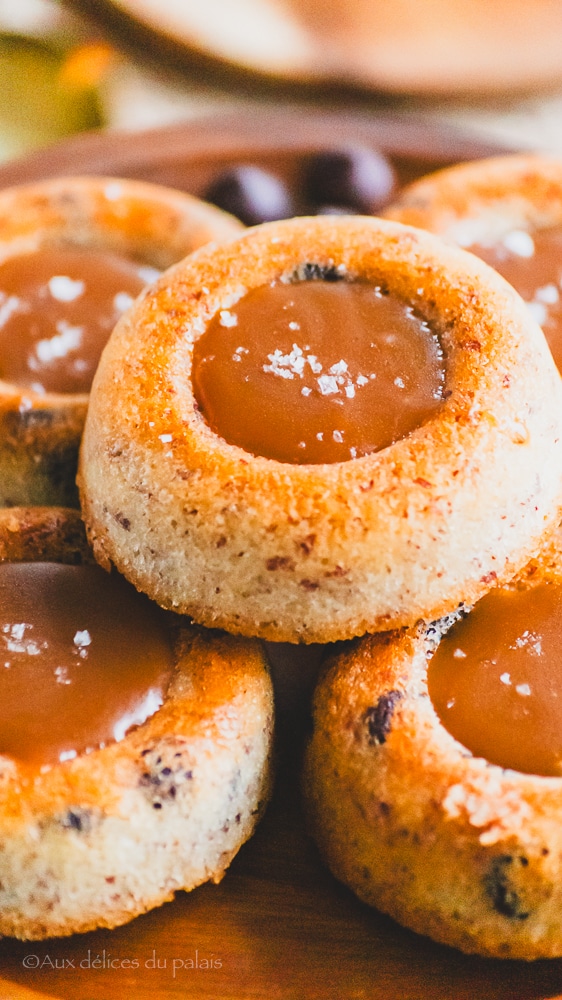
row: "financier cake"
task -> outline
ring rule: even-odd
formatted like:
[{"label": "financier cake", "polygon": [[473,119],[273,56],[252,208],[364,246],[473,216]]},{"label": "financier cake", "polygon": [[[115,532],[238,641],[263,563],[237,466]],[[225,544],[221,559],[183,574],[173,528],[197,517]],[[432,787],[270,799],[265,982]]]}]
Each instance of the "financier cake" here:
[{"label": "financier cake", "polygon": [[99,563],[112,565],[162,606],[191,615],[200,624],[273,640],[325,642],[436,617],[480,596],[495,582],[509,580],[534,552],[546,527],[556,519],[561,489],[562,443],[561,383],[542,333],[513,289],[487,265],[421,231],[372,218],[323,218],[291,220],[257,227],[222,247],[200,250],[170,270],[120,320],[104,352],[94,383],[80,460],[79,481],[87,531]]},{"label": "financier cake", "polygon": [[253,831],[269,797],[272,730],[272,685],[259,643],[200,629],[158,608],[115,573],[109,575],[93,563],[77,511],[48,508],[0,510],[0,934],[31,940],[117,926],[172,898],[178,890],[221,879],[233,856]]},{"label": "financier cake", "polygon": [[0,192],[0,506],[47,504],[78,505],[75,483],[78,448],[85,418],[90,384],[102,349],[116,321],[147,284],[164,269],[204,243],[233,236],[242,228],[233,218],[189,196],[168,189],[131,180],[87,177],[58,179],[13,188]]},{"label": "financier cake", "polygon": [[387,217],[428,230],[473,252],[500,272],[524,298],[532,315],[542,327],[558,367],[562,369],[562,160],[547,156],[517,155],[483,160],[440,171],[409,186],[385,213]]},{"label": "financier cake", "polygon": [[538,959],[562,956],[562,887],[560,877],[562,810],[562,576],[560,568],[562,537],[559,531],[510,586],[493,589],[470,611],[430,625],[367,636],[333,659],[315,694],[313,735],[307,750],[304,786],[311,829],[332,871],[363,899],[412,929],[467,952],[500,958]]}]

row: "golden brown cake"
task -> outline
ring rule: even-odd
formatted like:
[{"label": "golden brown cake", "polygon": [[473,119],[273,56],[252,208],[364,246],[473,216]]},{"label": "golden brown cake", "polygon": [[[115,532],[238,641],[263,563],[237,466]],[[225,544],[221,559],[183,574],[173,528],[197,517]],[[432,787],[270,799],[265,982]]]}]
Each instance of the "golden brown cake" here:
[{"label": "golden brown cake", "polygon": [[[88,401],[89,378],[60,389],[58,383],[42,384],[41,375],[66,355],[77,360],[78,367],[85,362],[74,342],[81,338],[80,327],[63,317],[45,337],[28,345],[26,338],[33,335],[33,328],[55,303],[61,308],[80,293],[80,282],[68,278],[66,258],[76,256],[79,277],[80,257],[97,256],[98,272],[107,256],[107,266],[139,269],[132,296],[122,294],[116,317],[150,278],[204,243],[233,236],[242,228],[234,219],[188,195],[136,181],[89,177],[57,179],[5,190],[0,196],[0,505],[43,504],[77,505],[75,479],[78,448]],[[30,308],[25,285],[37,259],[47,252],[53,259],[54,274],[49,282],[38,276],[39,296],[34,306]],[[23,381],[10,379],[11,369],[26,376]],[[99,286],[99,273],[92,273],[92,285]],[[40,374],[24,368],[26,359]],[[10,324],[19,323],[16,338]],[[28,264],[22,269],[19,262],[23,257]],[[104,333],[107,339],[112,323]]]},{"label": "golden brown cake", "polygon": [[[333,659],[315,694],[314,731],[306,755],[304,789],[312,831],[333,873],[366,901],[417,932],[470,953],[501,958],[535,959],[562,956],[562,903],[559,870],[562,793],[558,723],[552,736],[552,721],[560,672],[555,645],[554,661],[542,660],[553,619],[542,629],[515,622],[514,640],[509,631],[522,599],[546,599],[558,609],[553,626],[560,629],[560,532],[551,537],[549,552],[528,566],[510,588],[491,592],[442,640],[452,621],[364,637]],[[494,666],[489,633],[480,651],[481,676],[472,672],[465,631],[475,615],[488,615],[487,631],[507,636],[512,667]],[[442,695],[430,660],[441,642],[448,642],[458,676]],[[451,722],[463,699],[471,702],[474,714],[468,739],[458,740],[459,722]],[[515,716],[495,744],[499,700],[507,701]],[[539,674],[518,677],[517,655],[524,651]],[[538,717],[527,716],[541,693],[546,695]],[[480,738],[480,750],[488,748],[495,762],[473,747]]]},{"label": "golden brown cake", "polygon": [[474,253],[496,268],[516,289],[528,304],[528,308],[543,328],[559,370],[562,363],[562,159],[528,154],[485,159],[436,172],[404,189],[395,203],[384,212],[386,217],[425,229]]},{"label": "golden brown cake", "polygon": [[[30,721],[26,712],[37,697],[64,703],[80,679],[59,667],[47,685],[40,670],[46,644],[38,621],[7,619],[4,570],[29,572],[29,567],[76,571],[92,561],[77,511],[16,508],[0,511],[0,588],[2,592],[0,650],[3,666],[2,723],[0,733],[0,934],[32,940],[119,925],[173,897],[176,891],[221,879],[233,856],[252,833],[269,797],[272,726],[272,687],[262,651],[258,643],[197,629],[184,620],[167,624],[174,664],[159,707],[153,705],[145,722],[130,726],[126,714],[114,739],[59,752],[73,719],[63,709],[51,722],[38,710]],[[12,660],[27,650],[42,690],[31,691],[14,717],[10,713]],[[88,700],[88,713],[80,712],[79,725],[91,729],[93,718],[116,698],[113,678]],[[77,666],[99,640],[79,626],[74,638]],[[133,679],[143,651],[139,644],[132,652]],[[48,596],[53,617],[61,613],[53,589]],[[120,684],[125,665],[119,661],[115,684]],[[109,582],[110,578],[95,566],[88,567]],[[172,619],[155,607],[154,613]]]},{"label": "golden brown cake", "polygon": [[[561,482],[561,384],[541,332],[509,286],[484,264],[422,232],[374,219],[324,217],[260,226],[220,249],[201,250],[163,276],[117,325],[94,381],[79,474],[84,517],[96,557],[104,566],[114,563],[126,577],[164,607],[190,614],[199,623],[243,634],[294,642],[331,641],[439,615],[482,595],[494,581],[508,580],[532,555],[545,528],[556,518]],[[257,298],[276,292],[309,295],[320,286],[370,286],[381,300],[400,304],[438,341],[445,378],[437,393],[435,410],[381,449],[308,463],[269,457],[228,441],[211,427],[194,392],[194,379],[213,351],[193,371],[193,359],[210,328],[239,337],[238,314]],[[320,364],[296,319],[289,324],[294,343],[288,354],[264,349],[272,393]],[[360,396],[362,375],[352,385],[345,359],[347,330],[342,326],[329,376],[317,376],[315,391],[304,381],[301,389],[317,400],[335,386]],[[287,403],[273,417],[265,391],[261,424],[273,427],[282,445],[294,405]],[[232,369],[243,370],[246,347],[235,339]]]}]

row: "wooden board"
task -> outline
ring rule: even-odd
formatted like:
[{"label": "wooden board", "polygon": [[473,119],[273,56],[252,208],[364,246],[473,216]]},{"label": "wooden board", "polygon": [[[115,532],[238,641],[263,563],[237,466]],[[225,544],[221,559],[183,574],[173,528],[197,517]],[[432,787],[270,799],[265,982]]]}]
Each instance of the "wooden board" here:
[{"label": "wooden board", "polygon": [[[0,942],[0,1000],[169,1000],[188,997],[194,1000],[460,1000],[544,1000],[562,996],[562,960],[529,964],[472,959],[409,932],[362,904],[326,870],[305,830],[299,796],[300,757],[308,726],[308,706],[322,651],[317,647],[270,647],[278,704],[278,778],[273,801],[255,836],[239,853],[220,886],[204,886],[121,928],[40,943]],[[0,186],[62,173],[98,172],[173,182],[196,193],[226,164],[243,161],[275,166],[289,179],[296,178],[302,157],[312,149],[349,138],[380,145],[392,156],[403,178],[463,158],[489,154],[496,151],[457,134],[385,118],[313,116],[275,111],[261,117],[258,112],[133,135],[92,135],[72,140],[0,169]]]}]

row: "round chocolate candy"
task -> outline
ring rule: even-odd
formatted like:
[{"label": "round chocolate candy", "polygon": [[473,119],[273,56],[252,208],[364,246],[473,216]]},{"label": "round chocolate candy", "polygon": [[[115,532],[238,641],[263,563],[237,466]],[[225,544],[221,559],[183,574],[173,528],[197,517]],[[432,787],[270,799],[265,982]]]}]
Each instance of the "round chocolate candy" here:
[{"label": "round chocolate candy", "polygon": [[396,177],[392,166],[382,153],[359,145],[350,145],[343,147],[325,150],[311,156],[305,168],[303,178],[303,193],[306,201],[314,205],[329,205],[344,206],[360,213],[369,214],[376,212],[389,202],[396,185]]},{"label": "round chocolate candy", "polygon": [[285,184],[276,176],[258,167],[249,165],[240,165],[222,173],[214,179],[204,193],[203,197],[213,204],[234,215],[248,226],[291,217],[296,214],[293,200]]}]

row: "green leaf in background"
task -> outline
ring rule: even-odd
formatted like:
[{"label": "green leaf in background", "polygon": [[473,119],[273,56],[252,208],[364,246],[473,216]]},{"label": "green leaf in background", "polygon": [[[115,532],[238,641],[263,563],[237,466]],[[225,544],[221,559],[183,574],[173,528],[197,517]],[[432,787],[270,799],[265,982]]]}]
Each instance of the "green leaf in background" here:
[{"label": "green leaf in background", "polygon": [[83,45],[69,51],[58,50],[40,41],[10,34],[0,34],[0,161],[22,154],[27,150],[45,145],[72,133],[103,126],[103,116],[96,84],[101,81],[111,56],[111,50],[103,45]]}]

